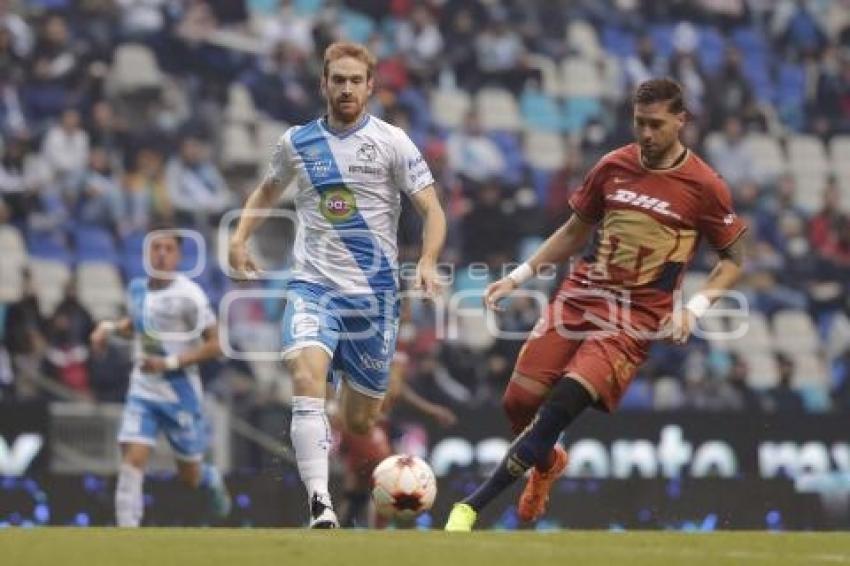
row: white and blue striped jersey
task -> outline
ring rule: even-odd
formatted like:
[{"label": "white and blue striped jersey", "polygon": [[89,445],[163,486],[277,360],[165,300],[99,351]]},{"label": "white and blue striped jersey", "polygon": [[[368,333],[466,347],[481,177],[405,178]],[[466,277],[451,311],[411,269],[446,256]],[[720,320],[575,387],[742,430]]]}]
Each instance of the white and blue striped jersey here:
[{"label": "white and blue striped jersey", "polygon": [[164,403],[178,403],[187,408],[199,408],[202,400],[202,386],[197,366],[191,366],[165,373],[149,373],[142,371],[140,366],[143,356],[160,356],[177,355],[199,346],[202,341],[201,332],[217,321],[206,295],[199,285],[182,275],[177,275],[166,288],[150,289],[146,278],[133,279],[128,286],[129,315],[134,328],[133,357],[134,362],[128,396]]},{"label": "white and blue striped jersey", "polygon": [[293,278],[334,288],[349,294],[367,294],[397,288],[397,230],[401,207],[401,190],[411,195],[434,183],[432,174],[420,152],[404,131],[366,113],[357,125],[341,134],[331,132],[324,118],[288,129],[279,140],[272,157],[268,173],[285,186],[294,180],[296,184],[295,205],[299,225],[295,237]]}]

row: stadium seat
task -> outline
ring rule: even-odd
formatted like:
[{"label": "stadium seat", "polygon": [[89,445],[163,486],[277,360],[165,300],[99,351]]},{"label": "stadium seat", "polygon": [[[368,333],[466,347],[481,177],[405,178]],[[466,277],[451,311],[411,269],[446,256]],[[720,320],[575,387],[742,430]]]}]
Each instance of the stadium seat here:
[{"label": "stadium seat", "polygon": [[539,70],[542,78],[542,83],[541,88],[544,94],[557,97],[561,95],[561,82],[558,67],[554,60],[547,56],[540,54],[528,54],[528,63],[529,67]]},{"label": "stadium seat", "polygon": [[839,176],[844,175],[850,176],[850,135],[836,135],[829,141],[829,152],[831,164],[834,172]]},{"label": "stadium seat", "polygon": [[585,127],[589,121],[599,117],[602,112],[602,107],[599,99],[591,97],[568,97],[564,103],[562,129],[566,132],[570,133],[578,131]]},{"label": "stadium seat", "polygon": [[45,316],[51,315],[62,298],[64,293],[64,289],[71,276],[70,270],[65,262],[48,259],[33,258],[28,262],[34,288],[39,301],[40,312]]},{"label": "stadium seat", "polygon": [[673,54],[674,48],[673,42],[674,36],[674,26],[670,24],[656,24],[649,27],[649,36],[650,36],[657,54],[665,58],[669,58]]},{"label": "stadium seat", "polygon": [[821,207],[823,203],[823,198],[822,193],[827,181],[827,173],[824,169],[819,171],[813,170],[791,170],[795,180],[796,189],[794,202],[806,212],[812,214],[818,211]]},{"label": "stadium seat", "polygon": [[[229,124],[223,127],[221,161],[223,169],[227,171],[242,167],[255,168],[258,166],[258,156],[262,153],[257,146],[255,141],[246,126],[241,124]],[[265,159],[268,160],[271,156],[266,154]]]},{"label": "stadium seat", "polygon": [[810,135],[792,135],[787,140],[786,147],[791,170],[797,172],[810,172],[823,173],[829,170],[829,164],[827,154],[823,142],[817,137]]},{"label": "stadium seat", "polygon": [[228,102],[225,111],[225,117],[228,122],[233,122],[241,124],[250,125],[258,122],[259,117],[249,90],[243,85],[239,83],[235,83],[228,89]]},{"label": "stadium seat", "polygon": [[102,228],[90,226],[83,226],[77,228],[74,232],[74,239],[76,250],[76,257],[77,261],[101,261],[115,263],[119,260],[116,252],[114,240],[112,236],[109,232]]},{"label": "stadium seat", "polygon": [[653,396],[653,408],[656,410],[674,410],[679,409],[685,404],[685,395],[680,382],[676,378],[670,377],[661,377],[655,381]]},{"label": "stadium seat", "polygon": [[744,141],[753,157],[753,163],[754,173],[759,181],[765,181],[774,179],[785,172],[786,168],[785,158],[781,148],[776,138],[765,134],[749,134]]},{"label": "stadium seat", "polygon": [[434,91],[431,97],[431,112],[435,122],[438,126],[449,129],[460,127],[463,123],[464,119],[471,107],[471,100],[469,95],[465,91],[454,89],[441,89]]},{"label": "stadium seat", "polygon": [[526,133],[523,148],[523,153],[528,164],[533,168],[550,171],[556,170],[562,165],[565,151],[564,141],[560,135],[554,133],[530,131]]},{"label": "stadium seat", "polygon": [[792,355],[809,354],[814,354],[819,346],[818,337],[813,323],[809,315],[803,311],[791,310],[784,310],[776,313],[772,319],[773,335],[773,341],[776,349]]},{"label": "stadium seat", "polygon": [[604,55],[596,29],[588,22],[581,20],[574,20],[568,24],[566,32],[567,44],[570,50],[583,56],[589,59],[596,59]]},{"label": "stadium seat", "polygon": [[10,303],[18,300],[22,294],[23,270],[27,261],[27,252],[21,235],[17,228],[11,225],[0,225],[0,303]]},{"label": "stadium seat", "polygon": [[762,313],[753,311],[746,321],[748,326],[746,333],[738,339],[729,342],[729,348],[734,351],[743,354],[772,353],[773,346],[771,336],[765,316]]},{"label": "stadium seat", "polygon": [[805,410],[810,413],[827,413],[831,408],[831,402],[828,390],[821,386],[813,386],[805,385],[797,390],[802,399]]},{"label": "stadium seat", "polygon": [[795,368],[793,382],[793,386],[798,389],[808,388],[817,389],[828,391],[829,387],[829,380],[826,366],[823,360],[820,356],[812,354],[794,355],[794,364]]},{"label": "stadium seat", "polygon": [[112,88],[118,95],[130,94],[140,91],[160,90],[163,80],[163,75],[157,64],[154,54],[148,47],[138,44],[123,44],[116,49],[109,79]]},{"label": "stadium seat", "polygon": [[363,44],[367,43],[375,30],[375,22],[368,16],[356,11],[347,9],[342,11],[340,18],[340,25],[342,32],[342,36],[348,40]]},{"label": "stadium seat", "polygon": [[620,58],[626,58],[636,53],[636,44],[634,34],[616,26],[610,25],[605,25],[602,30],[601,41],[606,51]]},{"label": "stadium seat", "polygon": [[561,114],[557,103],[553,96],[548,95],[541,92],[525,91],[520,100],[520,106],[524,128],[541,131],[558,132],[561,128]]},{"label": "stadium seat", "polygon": [[484,88],[479,91],[475,98],[475,103],[482,128],[491,131],[496,130],[514,132],[520,129],[521,121],[518,106],[515,98],[508,90],[497,88]]},{"label": "stadium seat", "polygon": [[115,318],[121,311],[125,298],[124,286],[118,271],[115,266],[109,263],[94,261],[87,261],[79,264],[77,270],[77,293],[80,301],[90,312],[96,320]]},{"label": "stadium seat", "polygon": [[60,262],[70,265],[72,261],[71,255],[64,241],[64,235],[51,234],[35,231],[31,231],[27,237],[27,248],[29,256],[37,258]]},{"label": "stadium seat", "polygon": [[479,309],[469,308],[458,310],[449,313],[451,324],[456,326],[458,341],[463,345],[475,351],[483,351],[491,347],[495,341],[487,322],[488,312],[481,307],[479,301]]},{"label": "stadium seat", "polygon": [[585,97],[598,98],[602,97],[604,87],[598,63],[586,58],[570,57],[564,60],[561,67],[562,92],[564,96],[573,97]]},{"label": "stadium seat", "polygon": [[778,371],[775,356],[771,353],[741,352],[748,366],[749,370],[747,381],[752,388],[762,390],[771,388],[777,385],[778,381]]},{"label": "stadium seat", "polygon": [[706,73],[710,76],[714,76],[723,64],[725,48],[725,40],[716,27],[712,26],[705,26],[700,28],[699,37],[699,45],[696,51],[701,66]]},{"label": "stadium seat", "polygon": [[123,236],[121,243],[122,254],[135,254],[142,255],[144,251],[143,247],[146,234],[142,231],[133,231]]}]

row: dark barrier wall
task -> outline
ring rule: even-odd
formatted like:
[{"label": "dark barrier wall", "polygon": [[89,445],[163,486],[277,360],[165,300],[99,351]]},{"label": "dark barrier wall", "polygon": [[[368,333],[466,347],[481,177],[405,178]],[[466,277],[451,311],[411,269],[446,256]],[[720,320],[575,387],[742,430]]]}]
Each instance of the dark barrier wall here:
[{"label": "dark barrier wall", "polygon": [[15,476],[47,470],[49,466],[48,408],[46,403],[36,401],[23,403],[0,403],[0,476]]}]

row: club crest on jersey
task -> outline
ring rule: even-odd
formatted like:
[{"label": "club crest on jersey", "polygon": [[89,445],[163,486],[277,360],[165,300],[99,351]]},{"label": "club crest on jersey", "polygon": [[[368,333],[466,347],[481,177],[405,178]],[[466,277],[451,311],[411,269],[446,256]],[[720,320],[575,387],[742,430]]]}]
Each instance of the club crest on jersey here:
[{"label": "club crest on jersey", "polygon": [[623,189],[616,189],[616,193],[610,194],[605,198],[614,202],[618,202],[641,208],[674,218],[681,219],[679,214],[669,209],[671,203],[660,199],[637,193],[631,190]]},{"label": "club crest on jersey", "polygon": [[377,154],[377,149],[375,145],[370,143],[361,144],[356,153],[356,158],[361,161],[365,161],[370,162],[375,161]]},{"label": "club crest on jersey", "polygon": [[311,177],[317,179],[327,177],[332,167],[332,163],[330,158],[324,157],[320,149],[316,147],[307,147],[304,152],[304,161],[305,166],[310,172]]},{"label": "club crest on jersey", "polygon": [[320,211],[327,220],[332,223],[339,223],[344,222],[351,218],[357,211],[356,201],[353,193],[347,187],[339,187],[323,192],[320,201]]}]

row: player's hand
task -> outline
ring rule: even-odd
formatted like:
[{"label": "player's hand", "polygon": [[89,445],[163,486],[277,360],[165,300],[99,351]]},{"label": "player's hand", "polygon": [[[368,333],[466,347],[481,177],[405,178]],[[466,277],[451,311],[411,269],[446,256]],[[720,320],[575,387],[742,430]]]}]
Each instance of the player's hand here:
[{"label": "player's hand", "polygon": [[229,247],[228,254],[228,258],[231,269],[235,272],[236,278],[252,279],[256,279],[260,271],[249,252],[247,246],[244,242],[236,241],[231,241]]},{"label": "player's hand", "polygon": [[164,357],[156,356],[146,356],[142,358],[141,366],[141,370],[147,373],[164,373],[167,369],[166,363]]},{"label": "player's hand", "polygon": [[484,299],[485,307],[495,311],[503,311],[505,308],[498,304],[502,299],[506,297],[516,289],[518,285],[511,279],[506,277],[488,285],[484,294]]},{"label": "player's hand", "polygon": [[661,335],[666,339],[678,345],[683,345],[687,343],[696,324],[696,317],[690,309],[686,308],[681,308],[675,310],[664,317],[661,322]]},{"label": "player's hand", "polygon": [[445,428],[453,426],[458,420],[454,412],[443,406],[436,406],[432,409],[431,416],[440,426]]},{"label": "player's hand", "polygon": [[95,354],[102,354],[106,349],[109,333],[106,322],[102,320],[91,334],[89,339],[92,350]]},{"label": "player's hand", "polygon": [[435,262],[429,259],[421,258],[417,265],[414,285],[414,289],[424,291],[425,296],[432,299],[438,295],[441,289],[440,276]]}]

